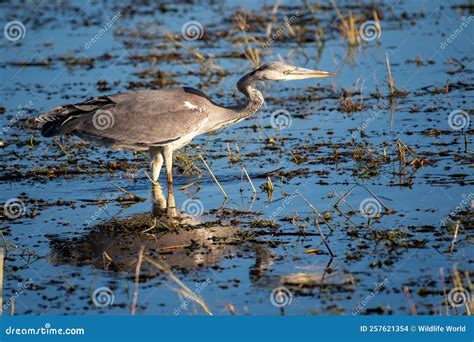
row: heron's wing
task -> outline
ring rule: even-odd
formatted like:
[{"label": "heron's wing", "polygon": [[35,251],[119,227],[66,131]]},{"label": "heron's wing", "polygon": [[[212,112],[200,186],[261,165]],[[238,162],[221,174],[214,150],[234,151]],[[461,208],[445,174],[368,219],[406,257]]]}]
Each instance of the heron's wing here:
[{"label": "heron's wing", "polygon": [[199,93],[190,92],[185,88],[170,90],[137,91],[99,97],[83,103],[58,107],[40,116],[37,121],[46,122],[43,126],[43,134],[48,136],[65,133],[75,133],[103,138],[123,144],[154,146],[160,146],[181,139],[193,138],[208,120],[209,108],[212,104],[206,97]]}]

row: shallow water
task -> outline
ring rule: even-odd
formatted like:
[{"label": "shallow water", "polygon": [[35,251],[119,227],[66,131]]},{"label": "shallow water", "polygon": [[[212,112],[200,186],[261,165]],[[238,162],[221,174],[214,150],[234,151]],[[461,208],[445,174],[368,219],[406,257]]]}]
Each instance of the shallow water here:
[{"label": "shallow water", "polygon": [[[24,212],[16,217],[0,216],[5,256],[3,295],[4,314],[11,314],[10,298],[14,298],[14,314],[130,314],[133,299],[135,267],[141,245],[145,245],[145,255],[171,269],[173,275],[200,296],[213,314],[290,315],[327,314],[409,314],[412,302],[420,314],[446,313],[446,295],[454,286],[452,279],[455,271],[472,272],[473,253],[472,242],[472,122],[461,131],[450,127],[448,115],[458,109],[473,114],[473,25],[472,21],[444,48],[440,45],[474,13],[461,2],[386,2],[378,5],[382,28],[381,37],[350,50],[340,34],[337,14],[329,3],[311,13],[305,3],[282,2],[272,27],[283,27],[283,17],[298,14],[293,28],[307,30],[303,40],[292,37],[287,30],[263,51],[262,63],[280,59],[300,66],[335,71],[339,75],[333,80],[285,82],[262,85],[267,103],[257,115],[215,135],[201,136],[182,152],[197,167],[186,173],[182,157],[175,164],[176,208],[188,217],[198,211],[193,224],[183,227],[165,223],[144,233],[154,222],[149,217],[156,199],[145,173],[148,169],[147,154],[115,152],[68,137],[54,141],[41,137],[33,122],[35,115],[63,103],[78,102],[95,95],[179,84],[202,89],[218,102],[232,104],[240,98],[234,87],[236,81],[253,67],[235,42],[243,39],[232,19],[241,4],[249,13],[248,36],[264,39],[274,3],[228,2],[153,5],[97,2],[56,6],[52,1],[26,7],[11,4],[0,9],[4,21],[21,20],[26,28],[26,37],[15,42],[0,39],[1,106],[6,109],[0,120],[3,129],[0,171],[2,204],[16,198]],[[183,315],[204,313],[201,307],[185,297],[172,277],[144,260],[140,274],[137,314]],[[398,138],[427,163],[418,168],[406,165],[402,173],[396,146]],[[188,41],[182,38],[181,27],[191,19],[200,22],[205,31],[202,39]],[[385,52],[389,53],[396,88],[407,93],[389,101]],[[337,2],[342,12],[372,18],[366,7]],[[317,219],[334,256],[324,246],[307,199],[328,220]],[[226,201],[198,157],[202,153],[229,197]],[[352,94],[352,102],[362,101],[362,111],[344,111],[343,88]],[[272,126],[272,112],[286,110],[288,127],[277,129]],[[319,53],[315,41],[316,17],[328,41]],[[120,11],[120,18],[93,44],[90,39]],[[125,205],[116,198],[127,197],[116,185],[145,200]],[[377,216],[364,218],[359,207],[368,199]],[[333,204],[356,184],[361,185],[348,195],[337,211]],[[241,172],[244,165],[258,192],[254,198],[251,186]],[[227,143],[235,158],[237,145],[241,159],[231,162],[227,154]],[[453,246],[454,220],[462,220]],[[271,195],[265,191],[269,175],[275,189]],[[221,76],[212,63],[227,72]],[[170,32],[178,42],[164,38]],[[207,60],[196,59],[196,50]],[[458,207],[460,212],[448,217]]]}]

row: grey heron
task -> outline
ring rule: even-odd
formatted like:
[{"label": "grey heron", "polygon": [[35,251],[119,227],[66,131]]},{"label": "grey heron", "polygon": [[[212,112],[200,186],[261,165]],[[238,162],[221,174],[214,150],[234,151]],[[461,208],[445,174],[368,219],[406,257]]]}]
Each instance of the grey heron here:
[{"label": "grey heron", "polygon": [[297,80],[311,78],[322,78],[336,75],[329,72],[298,67],[281,62],[273,62],[262,66],[243,76],[237,83],[238,90],[246,97],[246,101],[240,105],[225,107],[214,102],[205,94],[199,90],[187,87],[144,91],[133,91],[96,97],[85,102],[58,106],[38,116],[36,121],[42,124],[42,135],[48,137],[64,134],[74,134],[86,140],[117,149],[128,149],[149,151],[152,161],[152,178],[155,183],[158,179],[164,162],[166,167],[168,188],[172,187],[172,160],[173,152],[189,143],[195,136],[224,128],[247,118],[259,110],[264,101],[263,94],[252,86],[256,81]]}]

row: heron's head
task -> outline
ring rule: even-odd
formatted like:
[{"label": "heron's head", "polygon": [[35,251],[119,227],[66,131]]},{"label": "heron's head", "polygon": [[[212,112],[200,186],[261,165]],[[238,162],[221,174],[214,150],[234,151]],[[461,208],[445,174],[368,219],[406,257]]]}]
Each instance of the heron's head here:
[{"label": "heron's head", "polygon": [[263,81],[268,80],[297,80],[311,78],[323,78],[328,77],[335,76],[335,73],[328,72],[320,70],[315,70],[304,68],[299,67],[291,65],[281,62],[271,62],[273,63],[266,64],[255,70],[254,74],[258,79]]}]

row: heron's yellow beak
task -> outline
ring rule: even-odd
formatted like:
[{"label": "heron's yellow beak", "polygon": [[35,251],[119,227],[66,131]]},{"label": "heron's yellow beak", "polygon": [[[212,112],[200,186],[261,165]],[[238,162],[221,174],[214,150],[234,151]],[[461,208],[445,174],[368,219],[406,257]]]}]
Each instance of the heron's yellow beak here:
[{"label": "heron's yellow beak", "polygon": [[337,74],[330,72],[328,72],[320,70],[315,70],[297,67],[293,70],[287,72],[288,76],[292,79],[297,79],[318,78],[323,78],[335,76]]}]

